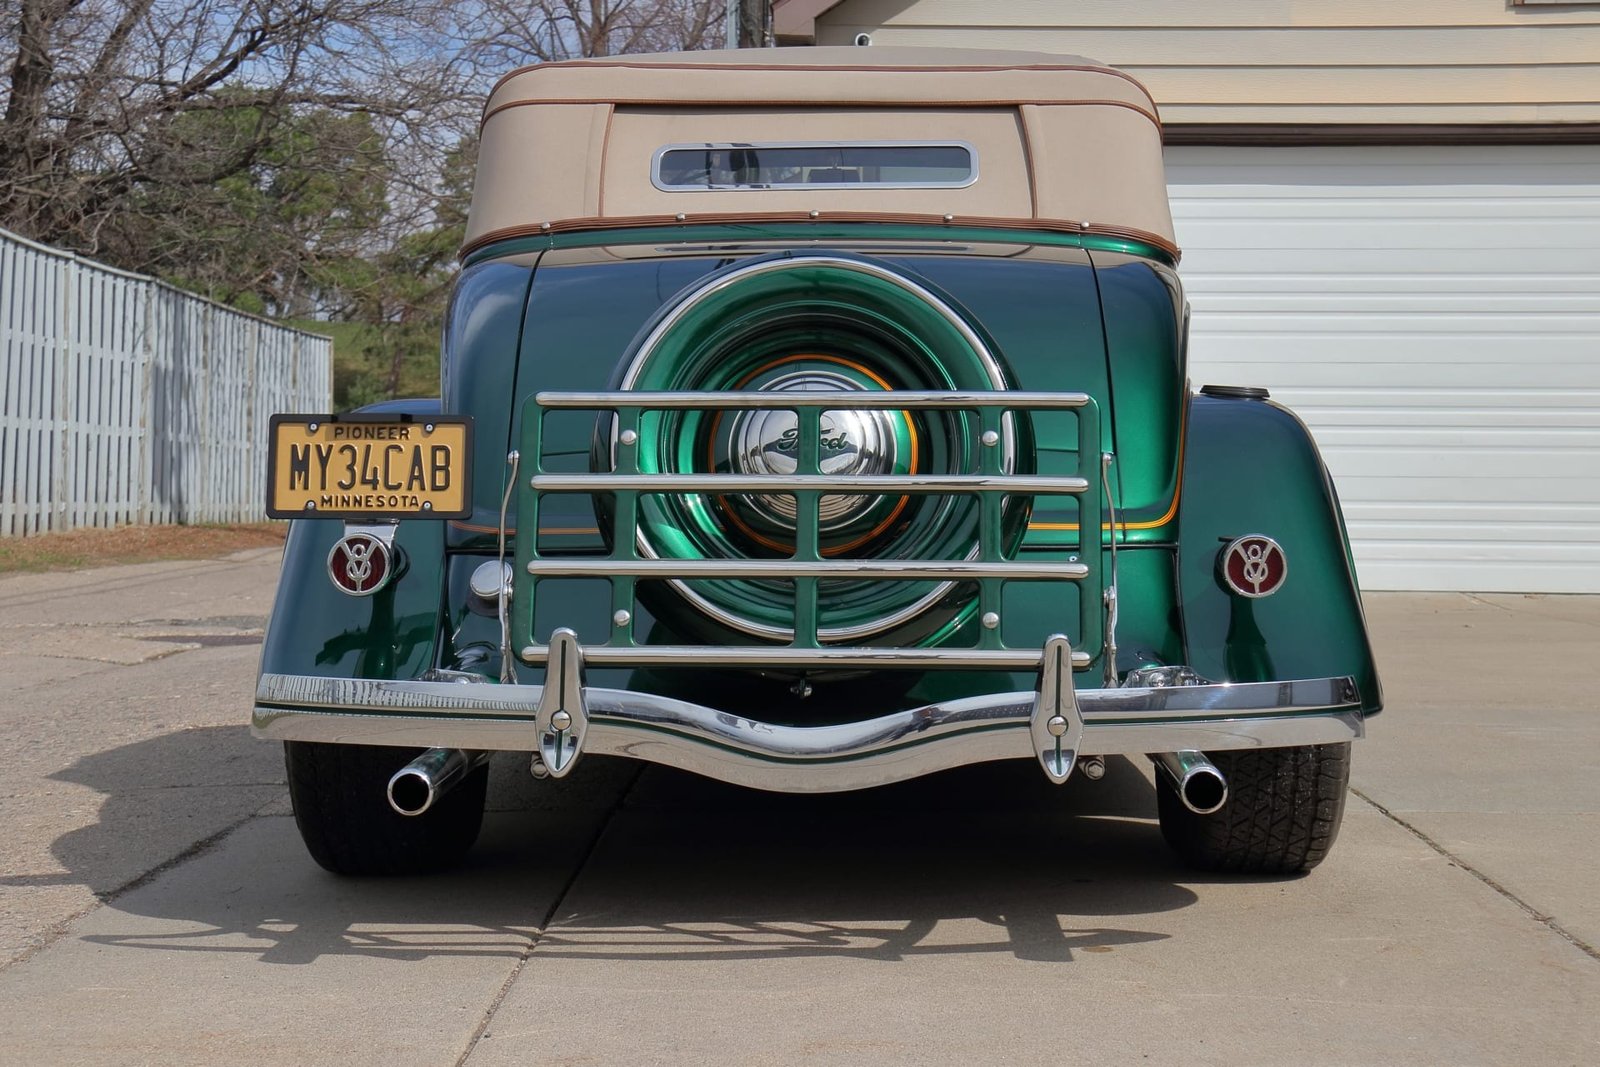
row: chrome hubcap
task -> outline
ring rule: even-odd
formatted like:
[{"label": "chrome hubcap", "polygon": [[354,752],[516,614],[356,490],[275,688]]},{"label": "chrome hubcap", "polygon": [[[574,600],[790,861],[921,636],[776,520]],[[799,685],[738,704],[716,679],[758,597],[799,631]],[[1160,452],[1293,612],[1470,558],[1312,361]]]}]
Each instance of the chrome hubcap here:
[{"label": "chrome hubcap", "polygon": [[[896,469],[897,446],[893,420],[897,412],[876,410],[827,410],[821,412],[819,452],[821,473],[841,476],[887,474]],[[743,410],[732,420],[728,433],[728,452],[734,473],[754,475],[793,475],[799,462],[799,421],[796,412],[781,410]],[[836,392],[859,391],[864,387],[847,377],[820,370],[808,370],[773,379],[761,388],[772,391]],[[860,495],[829,495],[819,499],[819,525],[824,533],[839,530],[873,509],[880,498]],[[797,522],[796,498],[786,494],[752,494],[740,498],[749,508],[782,527],[793,531]]]}]

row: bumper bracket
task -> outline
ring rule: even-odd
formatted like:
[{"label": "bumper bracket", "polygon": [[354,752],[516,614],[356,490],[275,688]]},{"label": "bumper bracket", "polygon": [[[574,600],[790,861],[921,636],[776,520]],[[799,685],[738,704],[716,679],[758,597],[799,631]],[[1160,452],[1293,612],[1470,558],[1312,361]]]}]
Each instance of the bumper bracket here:
[{"label": "bumper bracket", "polygon": [[1035,750],[1048,779],[1057,784],[1065,783],[1074,768],[1083,733],[1084,726],[1077,702],[1072,673],[1072,651],[1067,637],[1056,633],[1046,641],[1030,725]]},{"label": "bumper bracket", "polygon": [[550,776],[560,779],[568,774],[579,756],[589,724],[589,716],[584,696],[583,656],[574,631],[561,627],[551,637],[546,683],[541,690],[535,716],[535,729],[540,757]]}]

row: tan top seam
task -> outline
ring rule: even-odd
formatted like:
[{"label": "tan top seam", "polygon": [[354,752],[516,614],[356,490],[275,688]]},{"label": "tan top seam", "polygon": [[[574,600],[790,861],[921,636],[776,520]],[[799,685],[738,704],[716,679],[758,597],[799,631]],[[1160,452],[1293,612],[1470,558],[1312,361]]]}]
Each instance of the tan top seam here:
[{"label": "tan top seam", "polygon": [[1035,229],[1073,234],[1118,237],[1152,245],[1165,251],[1177,261],[1182,252],[1175,243],[1160,235],[1137,228],[1060,219],[982,216],[938,215],[915,213],[825,212],[818,214],[802,212],[714,213],[675,215],[641,215],[605,218],[577,218],[500,228],[485,233],[463,245],[459,254],[463,257],[494,242],[525,236],[536,236],[585,230],[604,230],[636,227],[710,224],[832,221],[929,224],[1002,229]]},{"label": "tan top seam", "polygon": [[529,64],[514,69],[499,78],[489,92],[490,99],[508,82],[518,77],[552,69],[619,68],[642,70],[767,71],[780,72],[795,71],[824,72],[828,71],[871,72],[987,73],[1017,71],[1042,72],[1075,72],[1101,74],[1121,79],[1133,85],[1153,100],[1146,86],[1133,75],[1113,67],[1078,64],[958,64],[927,66],[903,64],[891,65],[853,64],[849,65],[808,64],[800,65],[661,63],[640,63],[623,60],[590,60]]},{"label": "tan top seam", "polygon": [[480,133],[490,118],[510,109],[529,106],[610,104],[614,107],[678,107],[693,106],[714,107],[723,112],[745,109],[806,106],[820,109],[870,107],[886,110],[960,108],[1017,108],[1025,105],[1046,106],[1105,106],[1126,108],[1144,116],[1161,132],[1162,124],[1157,114],[1133,102],[1105,99],[1009,100],[991,99],[908,101],[849,100],[845,101],[807,102],[790,99],[728,101],[724,99],[651,99],[631,100],[575,98],[508,101],[486,111],[480,123]]}]

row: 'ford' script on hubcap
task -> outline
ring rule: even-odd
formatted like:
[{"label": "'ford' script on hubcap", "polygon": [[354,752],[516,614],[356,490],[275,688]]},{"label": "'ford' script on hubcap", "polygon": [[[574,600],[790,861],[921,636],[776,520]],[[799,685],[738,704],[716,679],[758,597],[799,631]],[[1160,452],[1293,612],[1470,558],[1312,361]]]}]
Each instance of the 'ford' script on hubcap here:
[{"label": "'ford' script on hubcap", "polygon": [[[823,426],[819,440],[821,455],[825,458],[854,452],[855,448],[844,431],[835,431],[830,427]],[[771,443],[768,447],[773,450],[787,454],[798,452],[799,443],[799,431],[797,427],[792,427],[783,431],[777,440]]]}]

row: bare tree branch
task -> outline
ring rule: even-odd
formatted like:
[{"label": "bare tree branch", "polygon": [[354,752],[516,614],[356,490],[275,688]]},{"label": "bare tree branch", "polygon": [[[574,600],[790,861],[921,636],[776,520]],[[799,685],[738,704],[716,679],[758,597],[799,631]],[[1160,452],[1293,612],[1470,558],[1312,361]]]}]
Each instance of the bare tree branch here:
[{"label": "bare tree branch", "polygon": [[634,52],[688,49],[719,45],[725,0],[249,0],[0,0],[0,227],[166,278],[256,310],[343,315],[374,324],[385,350],[375,359],[380,391],[401,388],[434,343],[464,218],[480,95],[497,74],[529,62]]}]

